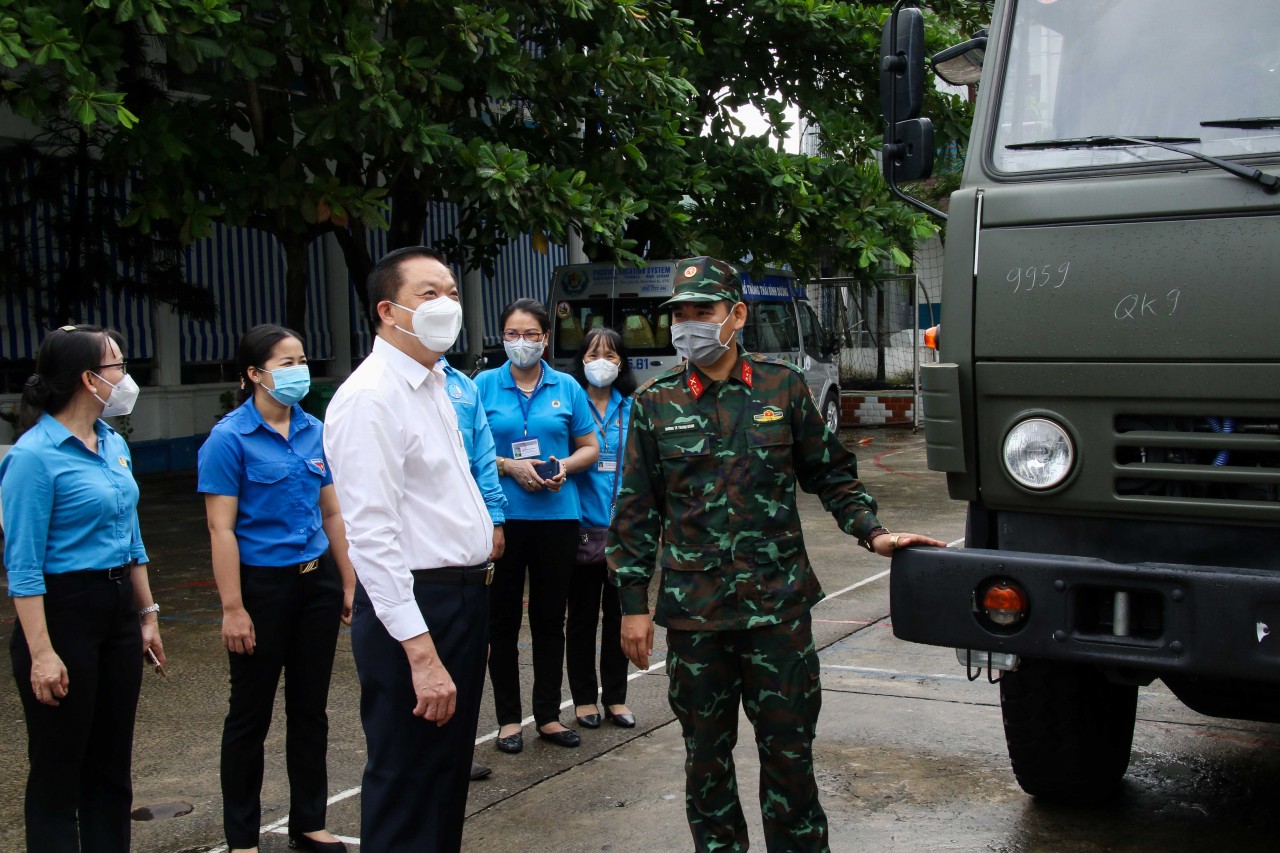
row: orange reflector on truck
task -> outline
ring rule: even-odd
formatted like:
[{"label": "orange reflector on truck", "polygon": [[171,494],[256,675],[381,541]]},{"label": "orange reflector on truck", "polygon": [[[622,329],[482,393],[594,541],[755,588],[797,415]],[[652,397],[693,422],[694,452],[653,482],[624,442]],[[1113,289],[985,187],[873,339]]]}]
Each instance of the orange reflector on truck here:
[{"label": "orange reflector on truck", "polygon": [[1006,626],[1014,624],[1025,616],[1027,608],[1026,596],[1018,586],[1008,581],[1001,580],[989,587],[984,594],[982,601],[982,608],[986,616],[997,625]]}]

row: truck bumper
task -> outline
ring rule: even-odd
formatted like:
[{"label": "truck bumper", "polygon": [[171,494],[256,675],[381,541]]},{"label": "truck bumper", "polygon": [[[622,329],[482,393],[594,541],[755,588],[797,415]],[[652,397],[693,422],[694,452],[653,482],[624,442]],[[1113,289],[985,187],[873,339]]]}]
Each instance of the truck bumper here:
[{"label": "truck bumper", "polygon": [[[1176,673],[1280,684],[1280,571],[1166,564],[1119,564],[1096,559],[977,549],[908,548],[896,553],[891,564],[891,615],[895,637],[917,643],[1016,654],[1025,657],[1086,663],[1157,675]],[[1027,616],[1018,624],[1004,629],[984,619],[975,596],[997,578],[1009,579],[1023,589],[1028,601]],[[1111,617],[1118,592],[1131,607],[1130,625],[1119,637]]]}]

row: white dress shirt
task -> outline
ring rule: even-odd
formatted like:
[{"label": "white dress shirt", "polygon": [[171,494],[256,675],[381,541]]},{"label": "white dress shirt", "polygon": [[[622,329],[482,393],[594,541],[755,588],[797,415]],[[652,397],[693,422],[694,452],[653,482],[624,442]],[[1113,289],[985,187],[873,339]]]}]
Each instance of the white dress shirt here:
[{"label": "white dress shirt", "polygon": [[438,363],[430,370],[378,336],[370,355],[339,388],[326,410],[324,444],[342,510],[352,564],[380,619],[392,637],[402,642],[429,630],[413,594],[412,570],[474,566],[485,563],[492,549],[493,524],[472,475],[453,407],[446,394],[443,365]]}]

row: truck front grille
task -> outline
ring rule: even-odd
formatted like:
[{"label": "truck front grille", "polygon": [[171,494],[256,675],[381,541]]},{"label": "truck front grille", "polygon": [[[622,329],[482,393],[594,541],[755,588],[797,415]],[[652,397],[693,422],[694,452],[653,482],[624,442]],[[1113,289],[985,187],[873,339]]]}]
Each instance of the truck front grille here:
[{"label": "truck front grille", "polygon": [[1280,419],[1223,417],[1219,415],[1198,417],[1126,414],[1115,417],[1115,493],[1117,497],[1154,497],[1178,501],[1211,502],[1246,502],[1265,506],[1280,503]]}]

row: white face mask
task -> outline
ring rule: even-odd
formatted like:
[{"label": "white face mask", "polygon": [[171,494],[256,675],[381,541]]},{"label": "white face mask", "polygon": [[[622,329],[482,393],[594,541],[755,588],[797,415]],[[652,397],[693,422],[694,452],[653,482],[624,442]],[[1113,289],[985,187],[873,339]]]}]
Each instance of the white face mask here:
[{"label": "white face mask", "polygon": [[504,340],[504,348],[511,365],[521,369],[529,368],[538,362],[545,348],[545,343],[541,341],[535,342],[522,339],[513,342]]},{"label": "white face mask", "polygon": [[590,362],[584,362],[584,372],[588,381],[595,387],[604,388],[611,386],[620,373],[620,366],[607,359],[600,358]]},{"label": "white face mask", "polygon": [[[396,329],[416,337],[428,349],[434,352],[443,353],[448,351],[456,341],[462,327],[462,311],[460,303],[451,298],[442,296],[424,302],[412,311],[412,332],[396,325]],[[411,310],[392,301],[391,304],[404,310]]]},{"label": "white face mask", "polygon": [[106,400],[94,395],[98,400],[104,403],[104,408],[100,417],[111,417],[131,414],[140,392],[132,377],[126,374],[119,383],[114,385],[97,374],[92,374],[113,388]]}]

